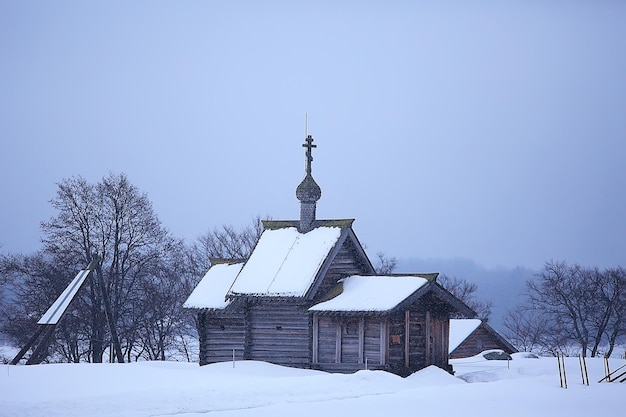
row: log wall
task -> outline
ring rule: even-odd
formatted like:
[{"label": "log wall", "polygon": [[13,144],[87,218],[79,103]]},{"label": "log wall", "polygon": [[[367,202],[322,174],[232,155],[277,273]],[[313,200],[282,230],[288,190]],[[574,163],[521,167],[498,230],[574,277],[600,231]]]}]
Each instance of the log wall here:
[{"label": "log wall", "polygon": [[201,365],[218,362],[233,360],[233,349],[235,352],[235,360],[242,360],[244,355],[244,318],[243,314],[227,316],[216,316],[202,311],[199,315],[199,324],[198,329],[200,344],[199,360]]},{"label": "log wall", "polygon": [[[375,317],[359,317],[323,316],[317,316],[317,326],[316,324],[317,335],[314,339],[317,344],[317,364],[343,364],[362,365],[367,361],[368,366],[385,365],[385,357],[386,322],[384,318]],[[363,369],[364,365],[351,368],[353,370]]]},{"label": "log wall", "polygon": [[246,341],[246,359],[259,360],[285,365],[307,365],[311,363],[310,318],[303,306],[296,302],[257,299],[253,304],[249,306],[246,314],[248,337]]},{"label": "log wall", "polygon": [[355,245],[350,239],[346,239],[332,262],[317,291],[316,302],[328,292],[332,287],[336,285],[339,280],[348,276],[371,273],[365,265],[359,259]]},{"label": "log wall", "polygon": [[409,306],[404,310],[393,313],[389,318],[388,351],[388,364],[391,370],[402,375],[409,374],[430,365],[434,365],[446,370],[452,370],[448,364],[449,328],[449,312],[445,305],[430,295],[426,295]]}]

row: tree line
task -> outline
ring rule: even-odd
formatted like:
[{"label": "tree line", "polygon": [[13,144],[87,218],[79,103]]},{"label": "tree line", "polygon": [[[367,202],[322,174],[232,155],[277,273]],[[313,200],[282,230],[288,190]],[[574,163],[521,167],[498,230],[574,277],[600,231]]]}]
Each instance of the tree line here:
[{"label": "tree line", "polygon": [[619,342],[623,342],[626,332],[626,270],[621,267],[602,269],[585,267],[576,264],[570,265],[565,262],[550,261],[546,263],[542,271],[526,283],[526,292],[524,301],[520,306],[509,312],[505,319],[508,337],[521,351],[536,351],[543,354],[567,354],[579,352],[585,356],[611,355]]},{"label": "tree line", "polygon": [[[195,315],[183,310],[182,305],[215,258],[244,260],[248,258],[263,230],[260,216],[253,218],[250,224],[241,228],[226,225],[210,229],[189,244],[173,236],[160,222],[146,194],[137,189],[124,174],[110,174],[97,183],[90,183],[80,176],[61,180],[51,204],[57,214],[41,223],[42,249],[31,255],[6,254],[0,256],[0,331],[14,346],[24,346],[28,338],[35,333],[38,320],[81,268],[85,268],[97,255],[104,290],[93,277],[89,279],[57,327],[48,352],[49,361],[84,362],[113,361],[111,332],[108,325],[104,294],[109,295],[111,319],[117,332],[123,360],[194,360],[197,339]],[[528,283],[527,299],[523,305],[509,313],[505,321],[510,340],[521,350],[536,350],[546,353],[562,352],[576,343],[586,355],[588,350],[594,357],[604,346],[609,354],[625,332],[626,298],[625,270],[621,268],[603,270],[550,262],[536,278]],[[488,320],[493,303],[476,299],[477,286],[464,279],[442,275],[438,281],[457,297],[475,310],[480,318]],[[395,270],[398,259],[376,253],[376,273],[389,274]]]}]

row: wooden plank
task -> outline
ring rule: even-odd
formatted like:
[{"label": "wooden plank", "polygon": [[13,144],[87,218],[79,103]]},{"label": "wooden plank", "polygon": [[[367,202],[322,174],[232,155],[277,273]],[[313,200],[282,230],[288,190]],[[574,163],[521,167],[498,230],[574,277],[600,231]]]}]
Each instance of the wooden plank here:
[{"label": "wooden plank", "polygon": [[298,302],[267,300],[258,300],[249,309],[249,320],[246,326],[249,333],[249,353],[250,359],[266,361],[281,364],[300,364],[304,365],[310,363],[310,327],[309,316],[303,313],[303,308]]},{"label": "wooden plank", "polygon": [[368,365],[384,364],[384,356],[381,360],[381,351],[384,353],[384,349],[380,350],[384,339],[384,334],[381,333],[382,323],[383,323],[381,319],[376,319],[368,318],[365,320],[364,341],[364,357],[367,361]]},{"label": "wooden plank", "polygon": [[425,366],[432,364],[431,355],[431,318],[430,311],[427,310],[425,314]]},{"label": "wooden plank", "polygon": [[336,348],[335,350],[336,354],[335,359],[335,363],[341,363],[342,361],[342,354],[341,356],[342,348],[342,327],[340,323],[337,323],[336,328],[336,342],[335,346]]},{"label": "wooden plank", "polygon": [[318,314],[314,312],[313,316],[312,345],[312,357],[313,355],[312,362],[314,363],[318,363],[318,356],[319,334],[319,323]]},{"label": "wooden plank", "polygon": [[365,319],[362,317],[359,318],[358,331],[358,338],[359,336],[358,345],[358,363],[363,363],[364,361],[364,355],[365,323]]},{"label": "wooden plank", "polygon": [[320,317],[318,318],[318,361],[321,363],[334,363],[336,360],[336,324],[330,317]]},{"label": "wooden plank", "polygon": [[405,310],[405,317],[404,326],[405,332],[404,355],[404,366],[408,368],[409,366],[410,341],[410,335],[409,324],[410,316],[410,312],[407,308],[407,310]]},{"label": "wooden plank", "polygon": [[386,336],[387,332],[386,327],[386,322],[381,321],[380,326],[380,364],[383,365],[386,363],[386,356],[387,348],[386,350],[387,343]]}]

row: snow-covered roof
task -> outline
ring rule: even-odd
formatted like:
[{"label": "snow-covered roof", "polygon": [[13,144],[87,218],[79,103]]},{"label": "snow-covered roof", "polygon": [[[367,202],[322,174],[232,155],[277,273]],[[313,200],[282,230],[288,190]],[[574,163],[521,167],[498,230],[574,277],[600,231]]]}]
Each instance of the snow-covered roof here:
[{"label": "snow-covered roof", "polygon": [[428,282],[427,279],[417,276],[351,276],[341,280],[343,291],[335,297],[327,301],[322,302],[310,308],[309,311],[355,312],[363,312],[367,311],[382,312],[391,310]]},{"label": "snow-covered roof", "polygon": [[37,324],[42,325],[57,324],[61,317],[84,283],[91,270],[80,270],[76,276],[61,294],[43,315],[40,319]]},{"label": "snow-covered roof", "polygon": [[449,340],[449,353],[452,353],[464,340],[468,338],[470,334],[478,328],[482,322],[480,319],[450,319]]},{"label": "snow-covered roof", "polygon": [[234,264],[217,264],[212,266],[207,272],[187,299],[183,306],[188,308],[224,309],[230,302],[225,300],[226,294],[243,266],[243,262]]},{"label": "snow-covered roof", "polygon": [[273,230],[265,230],[261,236],[253,252],[230,289],[229,294],[234,295],[241,294],[263,296],[278,296],[303,297],[314,281],[323,263],[341,236],[342,227],[318,227],[306,233],[301,233],[294,227],[286,227]]}]

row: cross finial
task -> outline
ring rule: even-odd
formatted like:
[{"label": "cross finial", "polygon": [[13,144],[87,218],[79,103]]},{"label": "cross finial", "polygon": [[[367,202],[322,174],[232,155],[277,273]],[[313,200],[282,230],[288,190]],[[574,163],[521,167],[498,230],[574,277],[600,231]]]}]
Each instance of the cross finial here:
[{"label": "cross finial", "polygon": [[312,145],[313,139],[312,135],[307,135],[306,140],[305,138],[306,143],[305,143],[301,146],[307,148],[306,157],[307,158],[306,165],[306,172],[307,174],[311,174],[311,162],[313,161],[312,152],[312,148],[316,148],[317,146],[313,144]]}]

